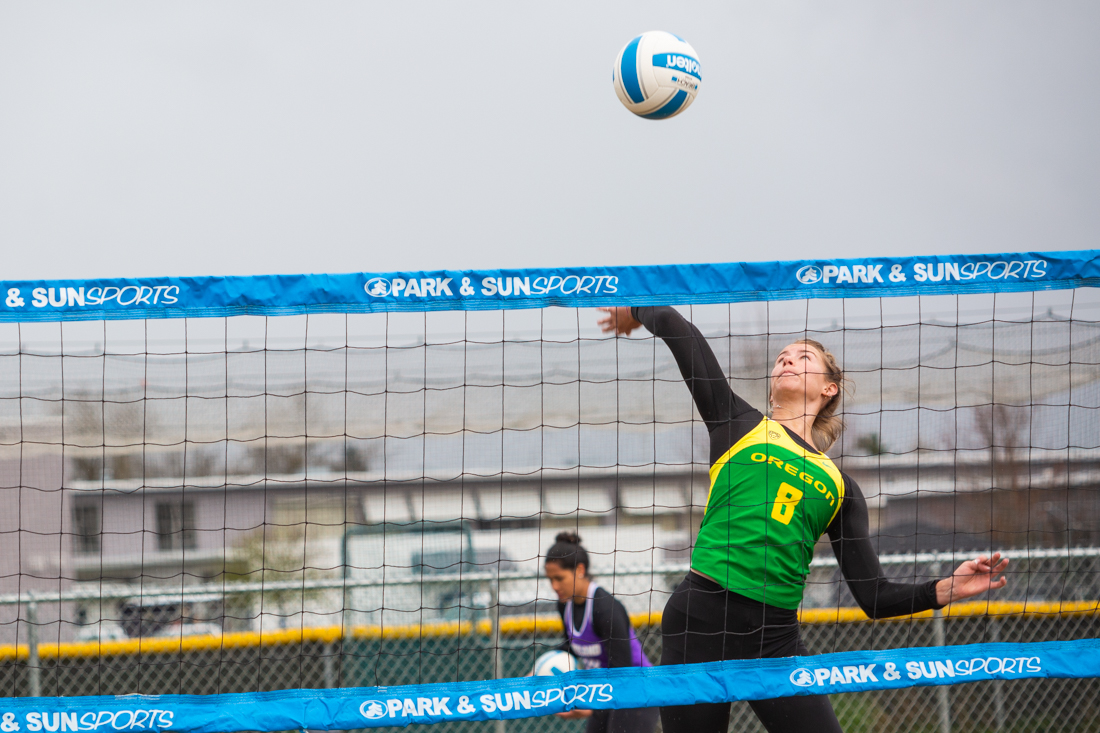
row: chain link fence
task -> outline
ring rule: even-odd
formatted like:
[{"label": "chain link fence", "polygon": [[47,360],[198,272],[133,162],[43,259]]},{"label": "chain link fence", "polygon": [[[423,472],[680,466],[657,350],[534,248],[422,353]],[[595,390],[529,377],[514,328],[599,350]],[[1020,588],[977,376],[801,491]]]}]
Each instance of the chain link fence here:
[{"label": "chain link fence", "polygon": [[[393,685],[493,678],[498,664],[501,677],[526,675],[538,655],[560,643],[561,636],[543,625],[526,624],[527,630],[510,633],[505,625],[498,650],[484,625],[445,629],[394,629],[383,638],[351,638],[263,644],[210,644],[210,648],[183,651],[41,656],[41,692],[46,695],[205,694],[302,688]],[[1033,680],[985,682],[837,695],[832,700],[845,731],[944,732],[942,704],[948,705],[948,730],[963,733],[1023,731],[1100,731],[1100,680]],[[1094,611],[1068,614],[1019,613],[995,616],[803,624],[803,636],[811,652],[936,645],[939,624],[946,644],[964,644],[994,640],[1020,642],[1079,639],[1100,636],[1100,614]],[[25,660],[9,660],[0,666],[0,684],[6,695],[27,695],[30,691],[30,668]],[[550,717],[506,722],[511,733],[549,733],[579,729],[577,723]],[[735,702],[730,731],[762,731],[747,704]],[[658,625],[641,624],[636,628],[650,659],[660,658],[661,636]],[[458,723],[433,726],[438,732],[491,726],[500,723]]]},{"label": "chain link fence", "polygon": [[[80,644],[25,645],[0,648],[0,691],[7,696],[47,695],[206,694],[287,689],[375,686],[490,679],[526,675],[539,655],[561,643],[561,625],[552,612],[533,617],[498,615],[509,583],[532,583],[533,577],[493,582],[471,577],[465,581],[486,590],[489,602],[470,611],[469,620],[425,619],[418,625],[389,626],[303,627],[263,635],[253,632]],[[944,615],[869,622],[857,609],[845,607],[846,589],[829,560],[815,562],[803,617],[802,635],[811,653],[998,642],[1036,642],[1100,637],[1100,612],[1095,599],[1100,597],[1100,550],[1036,551],[1015,560],[1009,585],[994,601],[963,604]],[[839,695],[832,699],[844,730],[955,733],[1026,731],[1100,731],[1100,680],[1030,680],[984,682]],[[683,577],[681,568],[652,568],[644,574],[624,572],[603,579],[635,610],[636,630],[651,661],[661,656],[660,614],[637,606],[653,607]],[[940,576],[953,556],[883,556],[889,574],[913,580]],[[545,717],[506,722],[509,733],[551,733],[579,730],[579,723]],[[763,731],[746,703],[734,703],[731,731]],[[496,722],[435,725],[438,732],[502,725]],[[177,594],[199,600],[211,597],[210,590],[177,590]],[[635,585],[646,585],[653,597],[626,593]],[[422,585],[447,586],[447,578],[434,578]]]}]

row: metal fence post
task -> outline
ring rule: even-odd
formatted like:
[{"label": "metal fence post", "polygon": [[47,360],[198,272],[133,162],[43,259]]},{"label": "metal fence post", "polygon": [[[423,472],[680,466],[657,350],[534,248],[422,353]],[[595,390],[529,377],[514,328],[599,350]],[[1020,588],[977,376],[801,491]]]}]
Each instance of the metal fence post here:
[{"label": "metal fence post", "polygon": [[[1003,680],[996,680],[992,682],[993,688],[993,698],[995,722],[995,729],[996,733],[1001,733],[1005,727],[1005,718]],[[990,628],[990,642],[995,643],[1000,642],[999,629],[1000,623],[996,617],[991,616],[987,618]]]},{"label": "metal fence post", "polygon": [[[936,689],[940,733],[951,733],[952,727],[950,700],[950,687],[946,685],[939,685]],[[933,627],[935,646],[946,646],[945,621],[941,610],[937,608],[934,612]],[[932,572],[934,577],[939,577],[941,570],[941,562],[933,563]]]},{"label": "metal fence post", "polygon": [[37,634],[37,601],[31,600],[27,605],[28,654],[29,691],[30,697],[41,697],[41,668],[39,654]]},{"label": "metal fence post", "polygon": [[324,682],[324,687],[330,689],[336,687],[335,659],[337,652],[337,642],[331,642],[324,646],[323,672]]},{"label": "metal fence post", "polygon": [[[499,594],[499,578],[489,582],[489,587],[491,610],[489,616],[491,627],[491,641],[493,648],[493,679],[500,679],[503,674],[503,663],[501,651]],[[496,733],[505,733],[506,727],[506,721],[502,719],[497,719],[494,726]]]}]

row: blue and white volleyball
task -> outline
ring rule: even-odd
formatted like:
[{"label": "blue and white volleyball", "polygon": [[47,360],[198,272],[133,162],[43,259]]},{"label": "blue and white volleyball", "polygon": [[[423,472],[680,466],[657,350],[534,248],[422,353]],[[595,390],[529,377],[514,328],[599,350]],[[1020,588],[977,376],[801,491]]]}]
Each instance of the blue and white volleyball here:
[{"label": "blue and white volleyball", "polygon": [[568,652],[557,650],[545,653],[537,659],[531,673],[532,676],[551,676],[563,674],[577,669],[576,659]]},{"label": "blue and white volleyball", "polygon": [[619,53],[614,66],[613,79],[616,94],[625,107],[636,115],[648,119],[668,119],[684,111],[693,103],[701,84],[701,70],[697,54],[690,44],[673,34],[661,31],[649,31],[631,40]]}]

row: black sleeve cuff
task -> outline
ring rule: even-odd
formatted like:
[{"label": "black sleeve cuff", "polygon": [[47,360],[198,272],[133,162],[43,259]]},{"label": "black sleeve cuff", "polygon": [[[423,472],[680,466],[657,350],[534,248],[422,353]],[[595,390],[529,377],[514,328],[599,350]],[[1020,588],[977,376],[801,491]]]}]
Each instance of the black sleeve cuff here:
[{"label": "black sleeve cuff", "polygon": [[939,581],[940,580],[932,580],[924,584],[923,594],[925,595],[927,605],[934,610],[939,610],[945,607],[946,604],[939,604],[937,600],[937,594],[936,587]]}]

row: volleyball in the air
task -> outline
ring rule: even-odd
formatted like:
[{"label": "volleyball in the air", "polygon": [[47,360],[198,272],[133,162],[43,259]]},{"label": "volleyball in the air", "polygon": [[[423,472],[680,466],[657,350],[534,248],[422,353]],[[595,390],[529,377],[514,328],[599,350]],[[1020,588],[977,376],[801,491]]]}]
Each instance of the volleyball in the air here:
[{"label": "volleyball in the air", "polygon": [[673,34],[661,31],[649,31],[633,39],[619,52],[614,66],[613,79],[616,94],[625,107],[636,115],[648,119],[665,119],[673,117],[689,107],[698,93],[701,83],[701,70],[697,54],[690,44]]},{"label": "volleyball in the air", "polygon": [[575,658],[567,652],[559,650],[555,650],[543,654],[537,659],[531,672],[531,676],[551,676],[563,674],[577,669],[577,663]]}]

